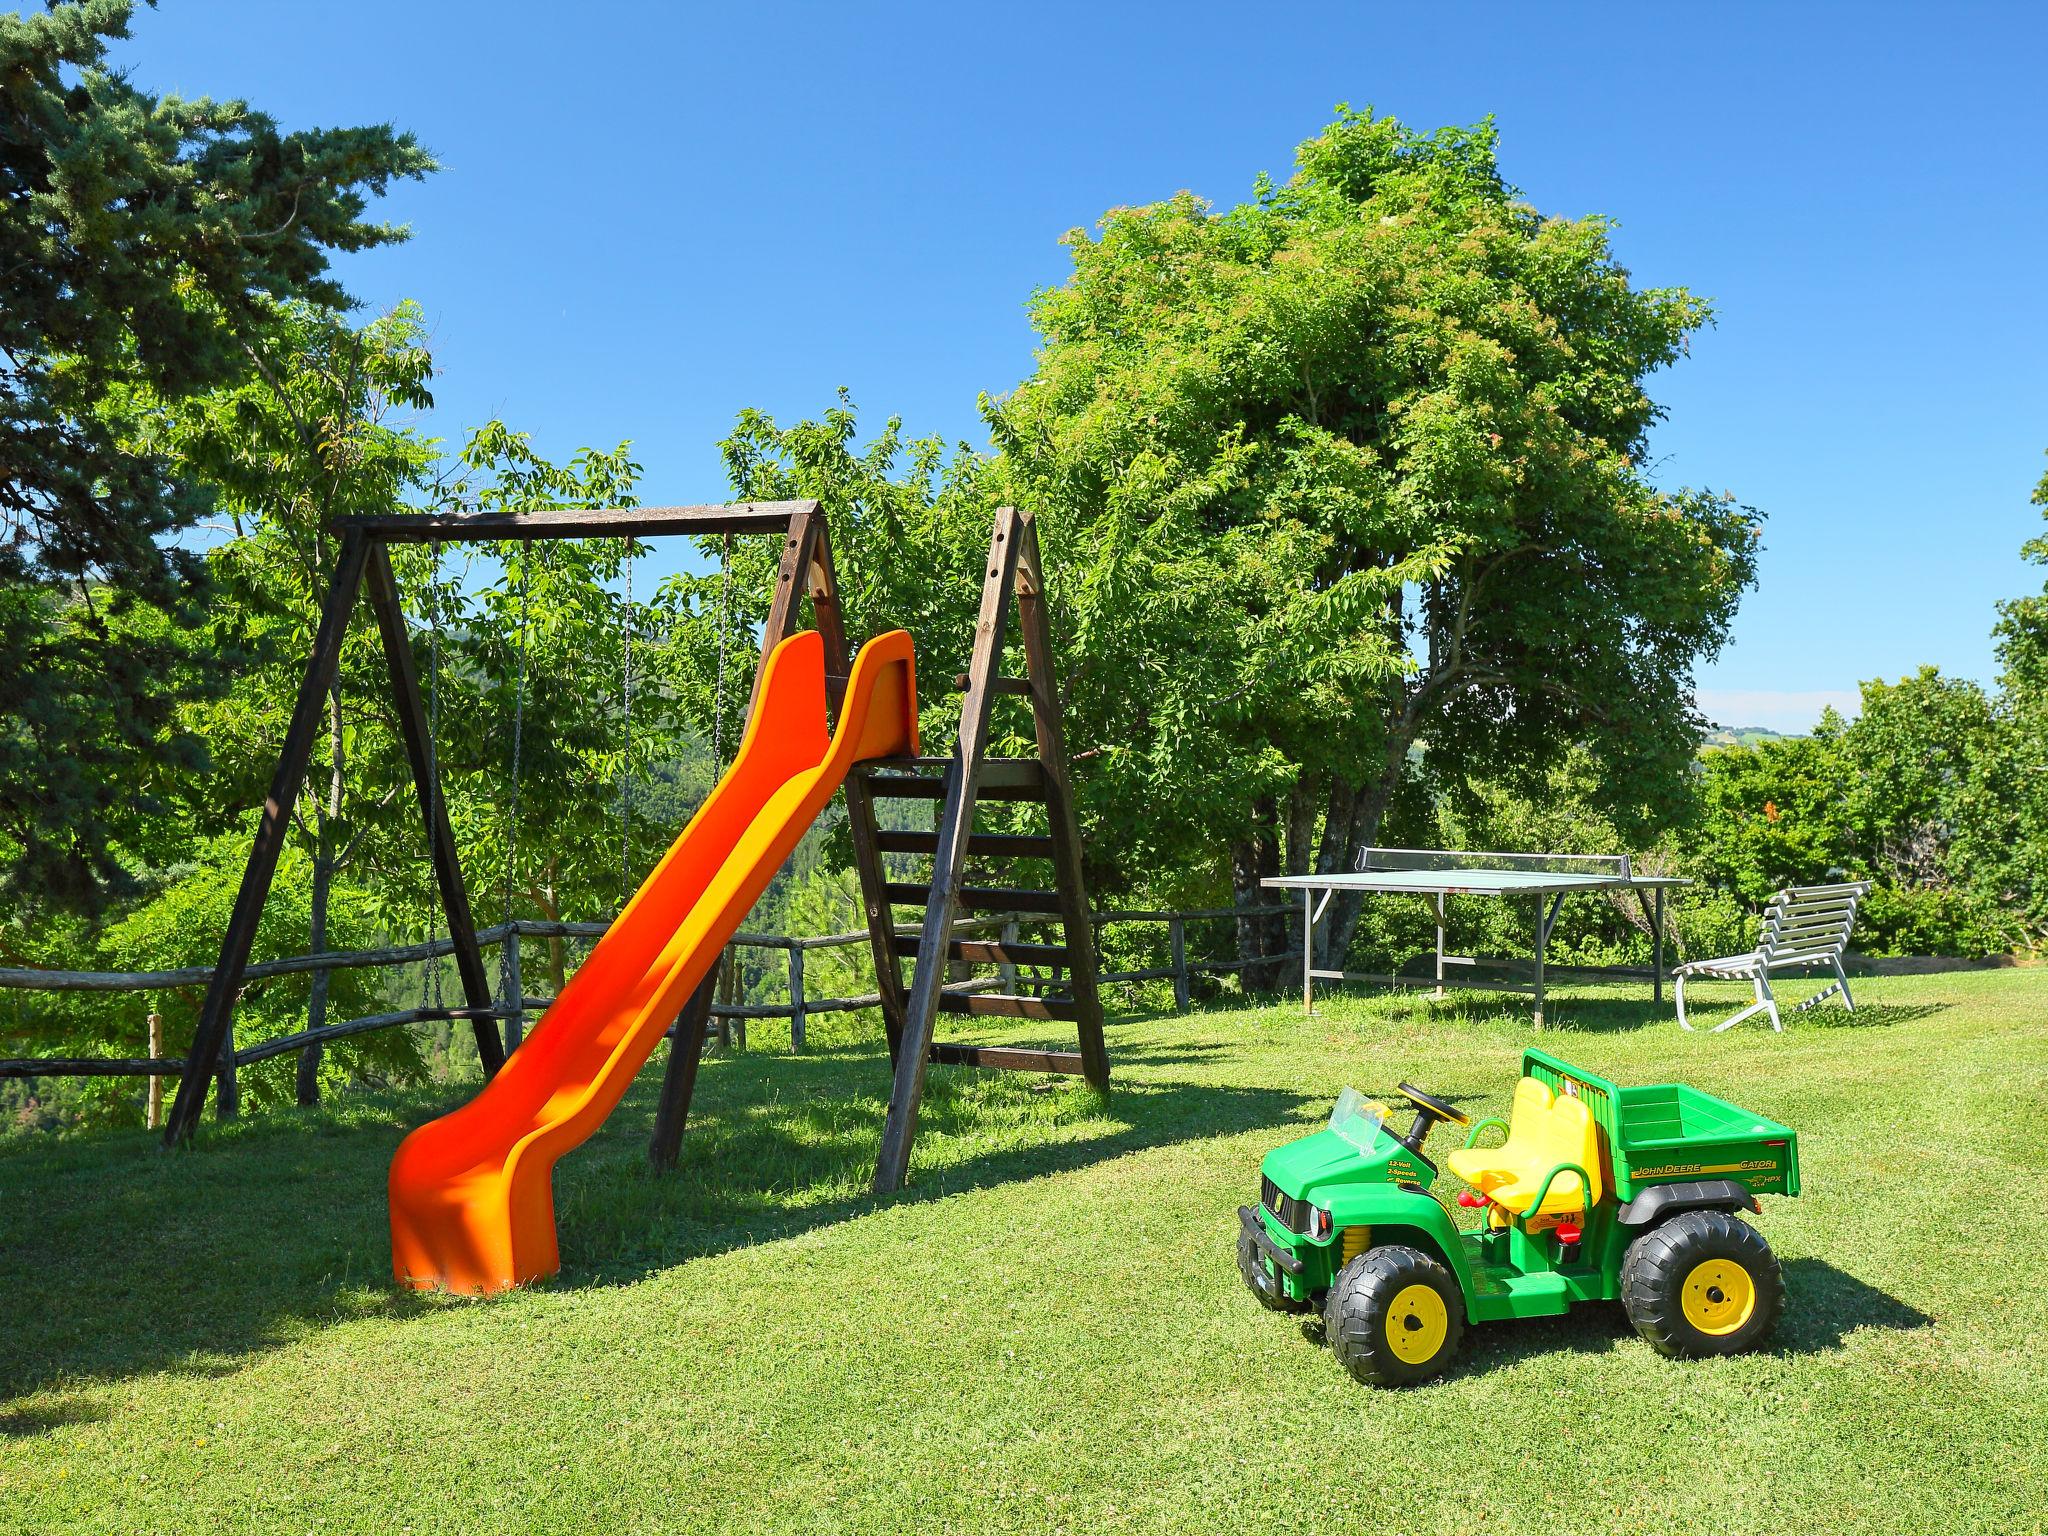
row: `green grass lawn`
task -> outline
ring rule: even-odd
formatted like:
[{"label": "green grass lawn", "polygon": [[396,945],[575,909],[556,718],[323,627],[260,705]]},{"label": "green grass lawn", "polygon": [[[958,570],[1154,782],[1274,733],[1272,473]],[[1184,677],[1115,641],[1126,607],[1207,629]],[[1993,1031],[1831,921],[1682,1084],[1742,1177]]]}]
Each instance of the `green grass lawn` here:
[{"label": "green grass lawn", "polygon": [[655,1073],[558,1177],[564,1275],[548,1286],[483,1303],[396,1295],[388,1286],[383,1171],[401,1132],[455,1099],[390,1096],[204,1131],[196,1151],[165,1159],[141,1133],[0,1146],[0,1529],[28,1531],[1104,1531],[1641,1532],[2040,1531],[2048,1521],[2048,969],[1863,980],[1853,1020],[1833,1006],[1769,1030],[1689,1036],[1631,992],[1565,989],[1544,1044],[1622,1082],[1684,1079],[1799,1129],[1806,1192],[1758,1218],[1786,1267],[1788,1312],[1770,1352],[1714,1362],[1667,1362],[1635,1338],[1615,1306],[1473,1330],[1447,1378],[1403,1393],[1356,1386],[1294,1318],[1263,1312],[1239,1285],[1231,1242],[1263,1152],[1319,1122],[1344,1083],[1385,1094],[1404,1076],[1482,1112],[1505,1113],[1528,1015],[1519,999],[1330,998],[1314,1021],[1290,1007],[1124,1019],[1111,1031],[1118,1089],[1106,1106],[1073,1082],[935,1070],[909,1193],[883,1202],[866,1194],[887,1084],[880,1050],[711,1061],[679,1175],[657,1180],[641,1165]]}]

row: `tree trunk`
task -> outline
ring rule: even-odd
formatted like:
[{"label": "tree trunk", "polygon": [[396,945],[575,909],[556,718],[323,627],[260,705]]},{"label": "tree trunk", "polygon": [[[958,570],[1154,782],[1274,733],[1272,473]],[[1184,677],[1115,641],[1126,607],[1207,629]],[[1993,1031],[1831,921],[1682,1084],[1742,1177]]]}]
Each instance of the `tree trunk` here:
[{"label": "tree trunk", "polygon": [[[1405,770],[1410,739],[1398,734],[1389,744],[1386,764],[1379,777],[1354,795],[1343,838],[1345,848],[1339,868],[1351,868],[1359,855],[1376,842],[1382,821]],[[1362,913],[1362,897],[1355,893],[1338,892],[1318,930],[1318,967],[1341,969],[1344,955],[1349,951]],[[1325,828],[1324,847],[1328,850],[1331,840],[1330,828]]]},{"label": "tree trunk", "polygon": [[[1313,776],[1304,773],[1288,796],[1284,851],[1284,872],[1290,875],[1307,874],[1313,857],[1318,786]],[[1286,910],[1268,916],[1267,953],[1277,956],[1300,948],[1300,918],[1295,901],[1282,902]],[[1285,983],[1285,964],[1275,961],[1273,983],[1276,988]],[[1290,894],[1285,892],[1266,892],[1268,899],[1277,899]]]},{"label": "tree trunk", "polygon": [[[548,970],[553,996],[559,996],[566,985],[566,952],[564,940],[559,936],[550,936],[547,940]],[[529,889],[528,897],[540,910],[545,920],[552,923],[561,921],[551,879],[549,883]],[[551,859],[548,869],[549,876],[554,871]]]},{"label": "tree trunk", "polygon": [[1258,885],[1260,862],[1256,834],[1232,840],[1231,848],[1231,870],[1234,906],[1237,910],[1235,925],[1239,974],[1246,991],[1255,990],[1261,983],[1261,968],[1258,963],[1263,954],[1261,924],[1248,910],[1258,904],[1262,893]]},{"label": "tree trunk", "polygon": [[1317,854],[1314,872],[1327,875],[1346,871],[1351,868],[1353,856],[1350,845],[1349,830],[1357,793],[1341,775],[1332,773],[1325,807],[1323,835]]},{"label": "tree trunk", "polygon": [[[330,774],[325,807],[315,807],[316,843],[310,906],[309,943],[312,954],[326,951],[331,887],[335,872],[334,836],[343,794],[343,733],[339,688],[329,693]],[[296,1097],[300,1106],[311,1106],[320,1102],[319,1074],[324,1052],[317,1042],[299,1051],[296,1066]],[[312,973],[308,1010],[308,1027],[318,1030],[326,1021],[331,973],[323,969]]]},{"label": "tree trunk", "polygon": [[1264,878],[1280,873],[1280,850],[1275,803],[1269,796],[1254,802],[1251,834],[1232,842],[1232,879],[1240,973],[1247,991],[1271,989],[1278,982],[1278,955],[1285,952],[1286,921],[1257,914],[1252,909],[1268,904],[1274,895],[1260,884]]},{"label": "tree trunk", "polygon": [[[1255,809],[1258,820],[1257,850],[1259,881],[1280,875],[1282,847],[1279,809],[1270,797],[1257,801]],[[1286,951],[1287,924],[1283,913],[1263,914],[1258,921],[1261,953],[1268,959],[1260,968],[1260,986],[1270,991],[1282,983],[1282,956]],[[1256,888],[1256,905],[1272,905],[1280,894],[1261,885]]]}]

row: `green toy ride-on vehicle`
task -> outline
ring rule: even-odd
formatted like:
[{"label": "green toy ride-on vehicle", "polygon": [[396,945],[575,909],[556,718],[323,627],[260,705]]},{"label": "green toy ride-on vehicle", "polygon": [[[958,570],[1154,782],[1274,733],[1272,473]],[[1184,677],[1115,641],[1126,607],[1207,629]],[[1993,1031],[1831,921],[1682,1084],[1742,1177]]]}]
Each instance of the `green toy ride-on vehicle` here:
[{"label": "green toy ride-on vehicle", "polygon": [[[1620,1300],[1637,1331],[1659,1352],[1673,1357],[1730,1354],[1754,1347],[1771,1333],[1784,1303],[1779,1266],[1764,1238],[1737,1213],[1759,1210],[1758,1193],[1798,1194],[1797,1137],[1790,1129],[1681,1084],[1622,1088],[1537,1049],[1528,1049],[1509,1122],[1483,1121],[1445,1161],[1471,1187],[1458,1204],[1482,1211],[1479,1229],[1461,1232],[1430,1189],[1439,1170],[1422,1149],[1436,1124],[1470,1124],[1455,1107],[1406,1083],[1400,1086],[1416,1113],[1406,1134],[1395,1134],[1389,1110],[1346,1088],[1326,1129],[1276,1149],[1263,1160],[1261,1203],[1239,1209],[1238,1266],[1247,1285],[1267,1307],[1287,1312],[1321,1306],[1329,1345],[1355,1378],[1379,1386],[1419,1382],[1446,1368],[1468,1323],[1563,1314],[1576,1302]],[[1494,1128],[1507,1133],[1499,1146],[1477,1145]]]}]

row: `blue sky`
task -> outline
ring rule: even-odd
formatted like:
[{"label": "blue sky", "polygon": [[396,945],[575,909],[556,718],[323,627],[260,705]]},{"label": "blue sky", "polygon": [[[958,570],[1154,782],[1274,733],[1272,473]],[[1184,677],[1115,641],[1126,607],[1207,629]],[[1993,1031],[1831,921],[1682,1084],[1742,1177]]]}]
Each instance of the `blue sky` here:
[{"label": "blue sky", "polygon": [[408,246],[344,260],[343,280],[372,306],[416,297],[431,317],[441,373],[431,428],[448,437],[498,414],[555,453],[632,438],[648,502],[723,500],[717,441],[746,404],[792,419],[823,410],[843,384],[871,422],[899,412],[910,429],[981,442],[976,395],[1007,390],[1030,369],[1029,292],[1063,277],[1062,231],[1183,188],[1234,202],[1347,100],[1426,126],[1498,117],[1506,172],[1543,211],[1618,218],[1617,251],[1643,284],[1684,284],[1715,301],[1719,323],[1653,388],[1671,414],[1653,439],[1660,481],[1728,489],[1770,515],[1761,585],[1746,601],[1730,648],[1700,674],[1703,707],[1720,722],[1800,729],[1868,676],[1897,677],[1924,663],[1989,681],[1994,601],[2042,584],[2017,550],[2043,523],[2025,497],[2048,463],[2048,139],[2037,103],[2048,28],[2042,7],[1737,6],[929,7],[306,3],[164,0],[117,56],[147,88],[244,97],[292,127],[389,120],[415,131],[446,168],[386,204],[417,231]]}]

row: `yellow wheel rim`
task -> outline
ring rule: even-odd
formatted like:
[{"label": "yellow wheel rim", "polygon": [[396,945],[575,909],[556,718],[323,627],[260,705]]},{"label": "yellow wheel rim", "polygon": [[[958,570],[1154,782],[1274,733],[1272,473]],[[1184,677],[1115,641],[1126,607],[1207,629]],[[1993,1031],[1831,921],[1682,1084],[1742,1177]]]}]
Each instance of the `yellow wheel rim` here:
[{"label": "yellow wheel rim", "polygon": [[1444,1301],[1435,1287],[1415,1282],[1396,1294],[1388,1312],[1386,1328],[1389,1346],[1394,1354],[1405,1363],[1417,1365],[1431,1361],[1442,1348],[1448,1332],[1448,1312]]},{"label": "yellow wheel rim", "polygon": [[1740,1329],[1752,1316],[1756,1302],[1756,1289],[1750,1273],[1736,1260],[1723,1258],[1708,1260],[1698,1265],[1686,1276],[1681,1297],[1682,1314],[1691,1326],[1707,1335],[1725,1335]]}]

